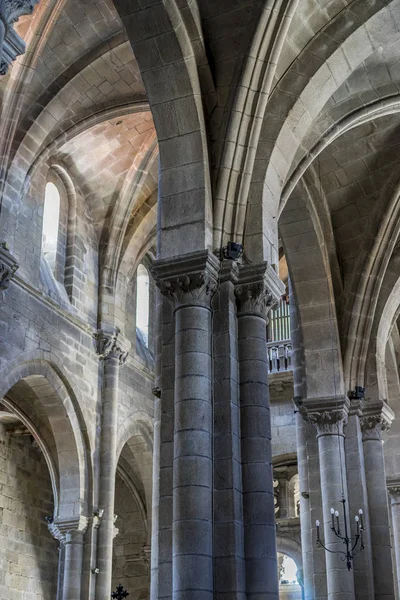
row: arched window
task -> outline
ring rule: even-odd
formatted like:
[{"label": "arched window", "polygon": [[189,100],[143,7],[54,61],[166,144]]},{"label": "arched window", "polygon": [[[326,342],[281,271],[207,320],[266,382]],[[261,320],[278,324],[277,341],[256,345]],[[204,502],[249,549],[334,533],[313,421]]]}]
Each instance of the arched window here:
[{"label": "arched window", "polygon": [[60,194],[58,189],[54,183],[48,182],[46,186],[45,194],[42,235],[42,251],[54,271],[56,260],[60,214]]},{"label": "arched window", "polygon": [[136,327],[140,332],[147,347],[148,346],[149,318],[149,275],[147,270],[141,263],[137,270],[137,275],[136,306]]}]

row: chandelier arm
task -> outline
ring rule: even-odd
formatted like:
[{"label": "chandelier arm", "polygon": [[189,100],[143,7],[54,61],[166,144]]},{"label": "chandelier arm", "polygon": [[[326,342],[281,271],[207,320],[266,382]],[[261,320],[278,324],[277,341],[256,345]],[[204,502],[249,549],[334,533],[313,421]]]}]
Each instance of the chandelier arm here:
[{"label": "chandelier arm", "polygon": [[351,553],[353,553],[353,552],[357,546],[360,536],[361,535],[356,535],[355,537],[355,541],[353,547],[352,545]]},{"label": "chandelier arm", "polygon": [[347,553],[343,551],[337,551],[328,549],[321,541],[316,542],[319,544],[320,544],[321,547],[328,552],[335,554],[342,554],[345,556],[347,556]]}]

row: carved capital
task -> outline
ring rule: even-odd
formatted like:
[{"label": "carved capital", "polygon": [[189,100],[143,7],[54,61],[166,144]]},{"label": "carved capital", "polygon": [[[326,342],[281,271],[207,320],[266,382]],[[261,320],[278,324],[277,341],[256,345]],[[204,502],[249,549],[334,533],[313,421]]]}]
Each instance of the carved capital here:
[{"label": "carved capital", "polygon": [[238,282],[235,288],[235,294],[238,312],[238,316],[247,314],[260,316],[266,319],[268,313],[278,302],[285,290],[285,287],[274,269],[267,262],[256,265],[251,264],[241,266],[239,270]]},{"label": "carved capital", "polygon": [[31,14],[39,0],[0,0],[0,17],[5,23],[8,26],[16,22],[22,16]]},{"label": "carved capital", "polygon": [[387,488],[389,496],[391,503],[392,506],[396,505],[400,505],[400,479],[398,478],[388,478],[386,482],[387,484]]},{"label": "carved capital", "polygon": [[349,399],[344,395],[339,397],[313,398],[308,398],[303,401],[303,407],[307,410],[309,422],[313,424],[317,432],[317,438],[324,435],[337,435],[344,436],[344,428],[348,420],[349,404]]},{"label": "carved capital", "polygon": [[122,367],[125,363],[129,353],[129,343],[122,336],[118,327],[117,327],[110,331],[100,330],[96,334],[97,342],[97,352],[100,358],[104,360],[112,358],[117,359]]},{"label": "carved capital", "polygon": [[4,28],[4,38],[0,50],[0,75],[5,75],[10,65],[17,57],[25,52],[26,48],[24,40],[14,30],[13,25],[21,16],[31,14],[39,0],[0,0],[0,21]]},{"label": "carved capital", "polygon": [[87,529],[89,521],[87,517],[81,515],[75,517],[52,520],[54,519],[47,519],[49,531],[54,538],[60,542],[60,546],[66,545],[70,538],[77,534],[82,538]]},{"label": "carved capital", "polygon": [[360,421],[363,441],[381,441],[382,437],[382,431],[389,430],[394,418],[394,413],[386,403],[387,402],[381,401],[372,402],[364,401],[362,405],[362,414]]},{"label": "carved capital", "polygon": [[212,297],[218,286],[218,279],[219,263],[218,259],[207,251],[202,251],[188,255],[171,259],[162,259],[157,261],[153,264],[152,271],[156,283],[162,294],[170,298],[174,301],[176,308],[187,305],[194,305],[210,307]]},{"label": "carved capital", "polygon": [[2,242],[4,243],[0,243],[0,291],[3,291],[7,289],[12,278],[19,267],[19,266],[16,260],[11,254],[8,249],[6,243]]}]

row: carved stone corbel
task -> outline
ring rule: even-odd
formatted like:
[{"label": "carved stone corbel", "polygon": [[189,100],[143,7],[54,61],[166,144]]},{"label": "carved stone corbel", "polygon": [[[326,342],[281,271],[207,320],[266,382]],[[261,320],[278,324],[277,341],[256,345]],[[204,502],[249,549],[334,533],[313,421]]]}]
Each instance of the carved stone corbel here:
[{"label": "carved stone corbel", "polygon": [[19,266],[16,260],[9,251],[5,242],[0,243],[0,291],[3,291],[7,289],[11,280],[14,276]]},{"label": "carved stone corbel", "polygon": [[25,42],[16,32],[13,26],[21,16],[31,14],[39,0],[0,0],[0,75],[5,75],[10,65],[17,57],[25,52],[26,48]]},{"label": "carved stone corbel", "polygon": [[105,360],[111,358],[116,358],[121,366],[125,364],[129,353],[129,342],[121,335],[118,327],[116,327],[110,331],[102,330],[98,331],[96,336],[97,342],[97,353],[101,359]]}]

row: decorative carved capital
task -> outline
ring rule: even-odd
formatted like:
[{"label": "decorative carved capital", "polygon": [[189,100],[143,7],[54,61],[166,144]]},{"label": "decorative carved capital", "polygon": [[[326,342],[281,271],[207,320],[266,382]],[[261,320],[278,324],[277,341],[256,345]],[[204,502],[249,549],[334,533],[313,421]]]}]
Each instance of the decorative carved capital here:
[{"label": "decorative carved capital", "polygon": [[400,479],[396,479],[392,478],[391,479],[387,479],[387,487],[392,506],[400,504]]},{"label": "decorative carved capital", "polygon": [[310,422],[314,425],[317,431],[317,437],[324,435],[344,435],[344,427],[347,423],[347,411],[343,409],[338,409],[340,410],[326,411],[309,415]]},{"label": "decorative carved capital", "polygon": [[9,286],[9,284],[19,266],[16,260],[9,251],[5,242],[0,243],[0,291],[6,290]]},{"label": "decorative carved capital", "polygon": [[212,297],[218,286],[218,279],[219,263],[218,259],[207,251],[201,251],[182,257],[170,259],[162,259],[155,262],[152,268],[152,273],[158,287],[162,294],[170,298],[174,301],[176,308],[186,305],[194,305],[210,307]]},{"label": "decorative carved capital", "polygon": [[48,524],[49,531],[54,538],[60,542],[60,546],[64,546],[67,541],[67,534],[79,534],[81,537],[86,532],[89,521],[87,517],[81,516],[54,520],[50,518],[46,519]]},{"label": "decorative carved capital", "polygon": [[340,397],[308,398],[303,400],[302,405],[307,411],[309,422],[313,424],[317,432],[317,438],[324,435],[344,435],[344,428],[347,423],[350,402],[347,396],[338,396]]},{"label": "decorative carved capital", "polygon": [[394,418],[394,413],[386,403],[387,402],[382,401],[371,402],[365,401],[362,405],[362,414],[360,421],[363,441],[369,441],[373,440],[377,441],[381,441],[382,437],[382,431],[389,430]]},{"label": "decorative carved capital", "polygon": [[5,31],[5,35],[3,40],[2,47],[0,47],[0,75],[5,75],[10,65],[17,57],[25,52],[26,48],[24,40],[14,30],[13,25],[21,16],[31,14],[39,0],[0,0],[0,21],[3,25]]},{"label": "decorative carved capital", "polygon": [[100,358],[104,360],[111,358],[117,359],[122,367],[125,363],[129,353],[129,343],[122,336],[118,327],[117,327],[111,331],[99,330],[97,333],[97,352]]},{"label": "decorative carved capital", "polygon": [[256,265],[244,265],[240,267],[239,272],[238,283],[235,288],[235,293],[238,312],[238,316],[248,314],[261,316],[266,319],[269,311],[278,303],[279,299],[285,291],[285,287],[274,269],[267,262]]}]

